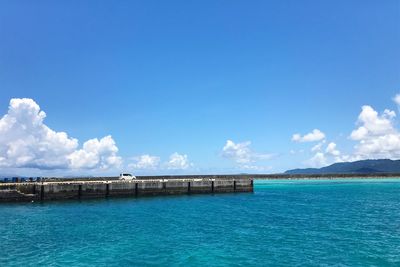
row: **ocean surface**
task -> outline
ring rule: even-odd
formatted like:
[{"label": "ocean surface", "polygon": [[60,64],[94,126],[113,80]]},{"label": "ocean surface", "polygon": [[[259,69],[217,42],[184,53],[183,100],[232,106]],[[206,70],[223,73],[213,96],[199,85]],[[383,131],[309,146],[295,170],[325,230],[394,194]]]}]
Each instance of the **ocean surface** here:
[{"label": "ocean surface", "polygon": [[400,266],[400,179],[353,180],[294,180],[256,181],[254,193],[179,196],[73,201],[38,203],[0,204],[0,266],[290,266]]}]

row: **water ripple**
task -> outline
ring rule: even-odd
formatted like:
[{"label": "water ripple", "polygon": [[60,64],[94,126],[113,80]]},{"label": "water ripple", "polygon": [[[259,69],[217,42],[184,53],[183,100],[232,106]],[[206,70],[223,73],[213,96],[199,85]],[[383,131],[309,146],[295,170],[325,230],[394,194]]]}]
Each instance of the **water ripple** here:
[{"label": "water ripple", "polygon": [[0,266],[204,266],[305,266],[400,266],[400,182],[381,180],[370,183],[354,181],[350,183],[330,181],[296,182],[278,182],[258,184],[254,194],[236,194],[177,196],[136,199],[120,199],[19,204],[0,205],[1,224],[0,229]]}]

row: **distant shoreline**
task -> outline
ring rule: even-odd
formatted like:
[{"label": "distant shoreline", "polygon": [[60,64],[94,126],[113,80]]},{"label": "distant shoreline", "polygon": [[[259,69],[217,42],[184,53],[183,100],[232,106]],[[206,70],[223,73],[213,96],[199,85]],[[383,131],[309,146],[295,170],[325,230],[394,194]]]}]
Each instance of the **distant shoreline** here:
[{"label": "distant shoreline", "polygon": [[294,179],[330,179],[351,178],[366,179],[377,178],[375,179],[384,178],[399,178],[400,180],[400,173],[374,173],[364,174],[350,173],[352,174],[346,173],[347,174],[339,173],[334,173],[330,174],[282,174],[260,175],[254,175],[254,179],[274,180],[275,179],[285,179],[289,180]]},{"label": "distant shoreline", "polygon": [[370,179],[374,178],[376,179],[383,178],[381,179],[388,178],[399,178],[400,180],[400,173],[385,173],[363,174],[336,174],[331,174],[287,174],[265,175],[254,175],[253,179],[273,180],[278,179],[297,180],[304,179],[344,179],[348,178],[349,179],[355,178],[362,179]]},{"label": "distant shoreline", "polygon": [[[232,174],[210,175],[167,175],[145,176],[136,176],[138,180],[172,180],[179,179],[177,180],[194,179],[214,179],[218,180],[235,179],[270,180],[284,179],[289,180],[312,179],[344,179],[348,178],[369,179],[373,178],[377,179],[382,178],[400,178],[400,173],[369,173],[365,174],[349,173],[333,173],[331,174]],[[119,177],[115,176],[99,177],[87,177],[40,177],[40,181],[45,182],[80,181],[113,181],[118,180]]]}]

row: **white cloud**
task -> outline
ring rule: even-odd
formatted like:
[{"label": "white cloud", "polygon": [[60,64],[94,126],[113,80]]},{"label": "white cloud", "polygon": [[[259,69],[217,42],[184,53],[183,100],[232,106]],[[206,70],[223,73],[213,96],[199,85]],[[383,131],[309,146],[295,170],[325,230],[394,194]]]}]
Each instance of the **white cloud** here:
[{"label": "white cloud", "polygon": [[391,119],[395,118],[396,117],[396,113],[393,111],[386,109],[384,111],[384,117]]},{"label": "white cloud", "polygon": [[239,169],[242,170],[246,170],[259,172],[264,171],[269,171],[273,168],[270,166],[265,166],[249,165],[243,165],[239,166]]},{"label": "white cloud", "polygon": [[314,152],[321,151],[322,147],[325,143],[325,140],[323,140],[323,141],[315,145],[311,148],[311,151]]},{"label": "white cloud", "polygon": [[400,94],[396,94],[396,95],[393,99],[394,102],[398,105],[400,105]]},{"label": "white cloud", "polygon": [[364,127],[362,126],[357,129],[352,131],[350,138],[354,140],[361,140],[367,136],[368,132],[368,130]]},{"label": "white cloud", "polygon": [[135,161],[130,163],[126,167],[135,171],[155,171],[160,172],[158,171],[168,172],[168,170],[176,170],[174,171],[182,170],[186,170],[193,167],[193,163],[190,162],[186,154],[180,154],[176,152],[169,156],[169,159],[166,161],[161,163],[161,158],[158,156],[154,156],[146,154],[130,158],[131,160]]},{"label": "white cloud", "polygon": [[344,155],[342,156],[340,151],[337,148],[337,147],[336,143],[332,142],[329,143],[323,151],[323,146],[325,142],[322,142],[312,148],[311,151],[316,153],[310,158],[310,159],[305,162],[306,165],[317,168],[326,166],[333,163],[340,162],[348,160],[348,156]]},{"label": "white cloud", "polygon": [[273,156],[270,154],[261,154],[253,152],[250,148],[251,142],[249,141],[244,142],[240,143],[235,143],[228,139],[222,150],[222,156],[224,157],[232,160],[239,164],[245,164],[257,161],[258,160],[266,160],[271,158]]},{"label": "white cloud", "polygon": [[251,162],[252,153],[249,147],[251,143],[252,142],[248,141],[241,143],[237,143],[237,144],[230,140],[227,140],[227,141],[225,145],[222,150],[222,155],[225,157],[233,160],[240,164],[247,163]]},{"label": "white cloud", "polygon": [[292,136],[292,141],[297,142],[313,142],[322,140],[325,138],[325,134],[318,129],[314,129],[313,131],[303,136],[301,134],[297,133]]},{"label": "white cloud", "polygon": [[332,143],[329,143],[325,151],[328,155],[336,156],[336,157],[340,155],[340,151],[336,149],[336,145],[337,146],[335,143],[331,142]]},{"label": "white cloud", "polygon": [[104,169],[119,166],[122,160],[117,155],[118,150],[111,136],[107,136],[101,139],[92,139],[85,142],[82,149],[78,149],[79,144],[77,139],[68,137],[67,133],[54,131],[44,124],[44,120],[46,116],[45,112],[40,110],[39,105],[32,99],[25,98],[21,99],[11,99],[9,106],[8,113],[0,119],[0,167],[18,168],[59,169],[88,168],[92,169],[97,168]]},{"label": "white cloud", "polygon": [[355,152],[351,159],[384,158],[400,158],[400,132],[395,128],[393,119],[396,115],[394,111],[385,110],[381,115],[370,106],[363,106],[360,114],[358,120],[359,127],[352,132],[350,136],[352,140],[358,141],[358,143],[355,147]]},{"label": "white cloud", "polygon": [[182,170],[187,169],[192,166],[193,166],[193,164],[189,162],[188,157],[186,154],[180,154],[176,152],[172,154],[171,153],[169,160],[166,165],[168,169],[177,170]]},{"label": "white cloud", "polygon": [[143,170],[148,169],[157,169],[159,166],[160,161],[160,157],[148,155],[149,154],[147,154],[136,157],[134,157],[135,163],[132,163],[128,165],[128,168],[135,169]]},{"label": "white cloud", "polygon": [[392,123],[392,119],[396,116],[395,112],[386,109],[381,116],[370,106],[366,105],[362,107],[362,110],[358,118],[358,124],[362,126],[352,132],[350,137],[354,140],[362,140],[368,137],[379,136],[387,134],[394,133],[395,131]]},{"label": "white cloud", "polygon": [[254,152],[250,148],[251,142],[249,141],[244,142],[240,143],[236,143],[231,140],[227,140],[227,141],[222,150],[222,156],[228,159],[232,160],[237,164],[239,169],[248,170],[263,171],[272,169],[270,167],[258,166],[252,163],[256,162],[270,159],[273,155],[269,154],[262,154]]},{"label": "white cloud", "polygon": [[320,152],[317,152],[313,157],[305,163],[311,167],[317,168],[325,166],[328,164],[327,161],[327,159],[324,153]]},{"label": "white cloud", "polygon": [[[319,143],[312,148],[312,152],[316,152],[312,158],[306,162],[307,165],[319,167],[337,162],[362,160],[365,159],[378,159],[383,158],[400,159],[400,132],[395,126],[396,113],[392,110],[386,109],[380,114],[369,105],[364,105],[362,108],[357,120],[357,127],[351,133],[349,137],[352,140],[357,142],[352,153],[346,155],[341,153],[336,147],[336,144],[332,142],[327,145],[326,149],[322,152],[322,147]],[[306,136],[302,137],[298,134],[293,136],[293,141],[303,141]],[[392,99],[400,106],[400,94],[398,94]]]},{"label": "white cloud", "polygon": [[79,169],[84,168],[90,169],[95,168],[107,169],[114,166],[119,166],[121,163],[121,158],[117,156],[118,149],[114,141],[111,136],[106,136],[99,140],[97,138],[88,140],[83,144],[83,148],[75,151],[67,157],[70,161],[70,167]]}]

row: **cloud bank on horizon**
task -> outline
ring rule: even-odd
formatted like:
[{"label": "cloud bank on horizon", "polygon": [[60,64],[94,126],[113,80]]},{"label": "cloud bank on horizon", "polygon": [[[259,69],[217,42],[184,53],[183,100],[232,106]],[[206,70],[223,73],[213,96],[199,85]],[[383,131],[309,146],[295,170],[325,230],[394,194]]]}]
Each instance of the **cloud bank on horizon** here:
[{"label": "cloud bank on horizon", "polygon": [[[312,132],[305,135],[295,134],[291,137],[293,142],[310,142],[321,141],[311,148],[311,152],[315,153],[313,157],[305,161],[305,165],[312,167],[322,167],[337,162],[354,161],[368,159],[380,159],[384,158],[393,159],[400,159],[400,132],[395,126],[396,111],[386,109],[380,114],[372,107],[365,104],[362,108],[357,120],[357,128],[352,131],[348,138],[353,141],[357,142],[354,146],[354,151],[350,154],[342,154],[337,148],[337,143],[331,142],[327,145],[326,135],[318,129],[314,129]],[[400,106],[400,94],[398,94],[392,99],[396,104]],[[325,145],[325,150],[323,149]]]},{"label": "cloud bank on horizon", "polygon": [[[25,98],[14,98],[10,100],[8,112],[0,120],[0,168],[33,168],[43,170],[51,170],[56,169],[67,170],[106,170],[123,168],[123,161],[122,157],[118,156],[118,148],[111,134],[100,139],[96,138],[85,141],[80,149],[78,139],[69,137],[67,133],[54,131],[45,124],[46,113],[40,109],[40,107],[33,99]],[[133,159],[137,162],[128,164],[128,167],[135,169],[157,169],[161,158],[148,155],[142,155]],[[170,157],[169,161],[165,164],[165,168],[175,170],[188,168],[193,165],[189,161],[187,155],[182,155],[175,152]]]},{"label": "cloud bank on horizon", "polygon": [[40,109],[39,105],[34,100],[26,98],[19,99],[15,98],[10,100],[8,113],[0,119],[0,167],[28,168],[49,169],[106,169],[119,166],[122,161],[121,157],[117,156],[118,149],[114,141],[110,135],[99,139],[95,138],[84,142],[82,148],[79,148],[79,143],[77,139],[69,137],[67,133],[54,131],[44,124],[46,113]]},{"label": "cloud bank on horizon", "polygon": [[[146,154],[135,156],[124,160],[118,153],[118,147],[111,135],[100,138],[95,138],[85,141],[80,147],[78,139],[71,137],[65,132],[58,132],[53,130],[44,123],[46,114],[33,99],[25,98],[14,98],[10,100],[8,111],[0,120],[0,168],[32,168],[42,170],[115,170],[123,168],[134,170],[158,171],[163,170],[193,170],[194,165],[189,159],[187,154],[172,153],[168,159],[163,162],[159,156]],[[291,141],[297,143],[311,144],[310,150],[312,157],[304,161],[304,165],[314,167],[321,167],[337,162],[385,158],[400,159],[400,132],[395,126],[395,119],[397,115],[395,111],[387,109],[380,113],[371,106],[364,104],[356,122],[356,128],[349,134],[348,139],[355,142],[352,153],[342,153],[335,142],[330,141],[324,132],[316,128],[305,134],[296,133],[292,135]],[[272,168],[267,162],[277,154],[258,153],[252,150],[250,141],[234,142],[228,138],[219,155],[235,164],[237,170],[254,171],[267,171]],[[395,96],[392,100],[400,106],[400,94]]]}]

